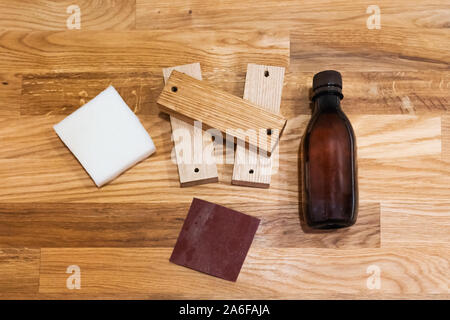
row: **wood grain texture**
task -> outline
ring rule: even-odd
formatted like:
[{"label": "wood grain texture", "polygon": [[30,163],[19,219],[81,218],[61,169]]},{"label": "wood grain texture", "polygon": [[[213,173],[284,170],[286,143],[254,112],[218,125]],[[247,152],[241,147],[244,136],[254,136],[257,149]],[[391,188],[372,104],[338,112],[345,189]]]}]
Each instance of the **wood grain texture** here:
[{"label": "wood grain texture", "polygon": [[37,293],[39,285],[39,275],[40,259],[40,249],[16,248],[0,248],[0,268],[1,272],[0,279],[0,293],[2,294]]},{"label": "wood grain texture", "polygon": [[441,40],[448,36],[448,23],[450,16],[450,11],[441,1],[423,2],[418,0],[407,2],[382,0],[375,3],[381,8],[381,30],[369,30],[366,25],[370,14],[365,12],[370,4],[363,0],[353,1],[351,4],[343,0],[331,2],[324,0],[317,1],[311,0],[306,1],[296,0],[279,2],[275,0],[262,3],[256,0],[248,1],[244,4],[234,1],[221,1],[220,4],[199,0],[187,2],[180,0],[156,4],[147,0],[137,0],[137,8],[136,25],[138,29],[168,29],[181,30],[194,27],[221,30],[231,28],[253,28],[273,30],[278,29],[291,30],[291,53],[293,65],[292,71],[319,71],[325,69],[351,70],[356,71],[427,70],[431,68],[447,70],[450,59],[448,52],[449,44]]},{"label": "wood grain texture", "polygon": [[381,203],[382,247],[393,246],[436,246],[448,244],[450,240],[450,202],[422,203],[407,203],[385,202]]},{"label": "wood grain texture", "polygon": [[[66,30],[68,1],[0,1],[0,182],[0,298],[54,299],[95,298],[173,298],[414,299],[448,299],[448,231],[450,188],[450,76],[449,7],[444,1],[333,1],[321,0],[255,1],[154,1],[80,0],[82,30]],[[200,61],[203,78],[218,88],[242,98],[248,63],[286,67],[280,112],[289,120],[274,158],[271,189],[256,189],[230,185],[233,169],[233,148],[214,145],[220,183],[180,189],[168,115],[160,114],[155,101],[163,87],[161,69]],[[303,228],[300,218],[298,171],[299,143],[310,114],[310,90],[314,73],[333,68],[343,73],[343,107],[355,127],[359,149],[360,212],[357,224],[349,229],[316,233]],[[114,85],[155,141],[158,152],[101,190],[96,190],[76,159],[66,151],[51,127],[110,85]],[[230,284],[167,262],[191,200],[195,196],[259,217],[262,222],[237,284]],[[66,266],[78,263],[82,269],[82,290],[66,290]],[[381,29],[368,30],[366,25],[368,5],[377,4],[381,10]],[[381,290],[367,290],[367,266],[381,267]],[[228,161],[219,162],[226,151],[230,152]],[[44,249],[40,275],[40,248]]]},{"label": "wood grain texture", "polygon": [[223,136],[233,138],[236,142],[259,150],[269,157],[276,147],[287,121],[280,114],[268,111],[248,101],[216,88],[205,81],[201,81],[179,72],[173,71],[171,76],[157,100],[162,112],[190,122],[199,121],[208,128],[219,130]]},{"label": "wood grain texture", "polygon": [[[171,248],[139,248],[133,249],[97,248],[42,249],[41,274],[39,292],[45,294],[58,293],[65,296],[69,295],[78,296],[97,294],[102,295],[120,294],[125,292],[175,298],[243,298],[251,296],[257,298],[299,298],[311,294],[333,294],[337,292],[349,294],[367,294],[372,293],[374,297],[388,293],[395,294],[439,294],[448,293],[448,260],[444,258],[448,246],[417,249],[375,249],[353,250],[274,248],[267,250],[251,248],[237,282],[231,283],[173,264],[168,261],[171,252]],[[371,293],[366,284],[366,269],[371,265],[377,265],[381,270],[381,289]],[[81,290],[69,290],[65,287],[67,276],[66,267],[75,264],[81,268]],[[333,281],[333,286],[329,286],[329,281]]]},{"label": "wood grain texture", "polygon": [[[298,161],[300,140],[310,116],[302,115],[289,119],[277,150],[278,155],[274,154],[274,173],[270,190],[257,190],[229,185],[232,177],[232,164],[219,164],[220,184],[199,186],[192,190],[180,189],[175,159],[171,154],[172,148],[170,122],[156,115],[140,116],[141,122],[151,135],[158,151],[153,157],[137,165],[100,190],[95,189],[75,158],[67,152],[51,129],[53,124],[64,116],[28,116],[14,121],[5,119],[0,129],[0,177],[4,183],[0,188],[0,202],[71,202],[118,203],[122,202],[159,203],[176,202],[189,203],[195,195],[201,194],[205,200],[223,203],[241,202],[244,193],[248,202],[272,203],[281,201],[298,202]],[[399,115],[392,118],[388,115],[382,116],[351,115],[350,119],[354,125],[358,144],[360,192],[363,200],[379,201],[386,200],[449,199],[448,187],[450,167],[441,158],[439,117]]]},{"label": "wood grain texture", "polygon": [[22,79],[21,75],[9,73],[0,73],[0,117],[17,116],[19,115],[22,96],[21,95]]},{"label": "wood grain texture", "polygon": [[[134,204],[124,203],[103,205],[99,204],[43,203],[41,204],[4,204],[0,209],[0,247],[13,247],[18,246],[31,248],[54,247],[173,247],[176,241],[190,205],[181,203],[166,204],[162,207],[160,203],[148,204]],[[321,232],[305,229],[304,223],[300,221],[298,203],[268,204],[261,209],[253,204],[238,203],[220,204],[261,219],[261,224],[253,242],[253,247],[269,248],[275,247],[334,248],[374,248],[380,246],[380,211],[377,203],[362,203],[357,223],[354,228]]]},{"label": "wood grain texture", "polygon": [[[196,127],[174,117],[170,116],[170,120],[179,176],[180,180],[180,186],[185,187],[208,183],[218,182],[218,175],[214,155],[214,142],[209,134],[202,134],[202,127]],[[201,69],[199,63],[191,64],[173,67],[163,69],[164,82],[167,82],[173,70],[177,70],[197,79],[202,81]],[[201,146],[201,152],[197,153],[198,146]]]},{"label": "wood grain texture", "polygon": [[0,28],[11,30],[68,30],[67,21],[73,12],[72,10],[68,13],[68,7],[75,4],[79,7],[81,15],[80,24],[81,29],[86,30],[130,30],[135,28],[135,0],[79,0],[75,2],[68,0],[59,1],[53,0],[14,0],[6,1],[2,0],[0,3]]},{"label": "wood grain texture", "polygon": [[[280,113],[280,108],[284,78],[285,68],[279,67],[249,64],[247,68],[247,72],[243,98],[271,112]],[[238,144],[235,151],[235,160],[233,170],[232,184],[253,187],[269,188],[272,171],[272,159],[259,154],[258,152]]]},{"label": "wood grain texture", "polygon": [[285,31],[270,31],[264,32],[240,30],[216,31],[202,31],[189,30],[176,32],[162,31],[138,31],[130,32],[108,31],[40,31],[33,32],[0,30],[0,71],[5,72],[27,73],[40,72],[78,72],[145,71],[154,71],[160,74],[162,68],[201,61],[202,65],[218,69],[225,68],[229,73],[246,66],[249,61],[260,64],[287,66],[289,60],[289,33]]}]

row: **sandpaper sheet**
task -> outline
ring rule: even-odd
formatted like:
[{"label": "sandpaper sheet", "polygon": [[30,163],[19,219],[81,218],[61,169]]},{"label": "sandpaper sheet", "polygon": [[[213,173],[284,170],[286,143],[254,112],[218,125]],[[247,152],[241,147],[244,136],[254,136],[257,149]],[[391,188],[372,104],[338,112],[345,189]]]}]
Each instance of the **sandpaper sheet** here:
[{"label": "sandpaper sheet", "polygon": [[259,224],[260,220],[256,218],[201,199],[194,198],[172,254],[170,261],[174,263],[230,281],[236,281]]}]

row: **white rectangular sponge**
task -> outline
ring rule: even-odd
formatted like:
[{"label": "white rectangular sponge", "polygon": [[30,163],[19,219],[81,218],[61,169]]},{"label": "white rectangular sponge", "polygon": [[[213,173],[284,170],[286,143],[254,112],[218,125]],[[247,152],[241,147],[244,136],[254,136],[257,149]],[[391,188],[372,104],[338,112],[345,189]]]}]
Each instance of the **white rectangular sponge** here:
[{"label": "white rectangular sponge", "polygon": [[54,126],[56,133],[79,161],[99,188],[115,178],[123,172],[155,152],[155,147],[151,138],[136,116],[130,109],[119,94],[113,87],[109,87],[83,106],[78,109],[59,123]]}]

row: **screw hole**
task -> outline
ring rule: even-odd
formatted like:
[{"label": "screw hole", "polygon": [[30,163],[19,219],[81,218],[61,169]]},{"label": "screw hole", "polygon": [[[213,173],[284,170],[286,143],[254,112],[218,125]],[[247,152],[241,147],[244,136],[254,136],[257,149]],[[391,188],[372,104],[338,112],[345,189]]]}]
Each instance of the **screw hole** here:
[{"label": "screw hole", "polygon": [[178,88],[175,86],[174,85],[171,89],[172,92],[177,92]]},{"label": "screw hole", "polygon": [[199,168],[195,168],[194,171],[194,172],[198,173],[199,172]]},{"label": "screw hole", "polygon": [[272,130],[271,129],[267,129],[267,135],[271,135],[272,134]]},{"label": "screw hole", "polygon": [[254,172],[253,168],[252,170],[251,168],[249,171],[249,174],[253,174]]},{"label": "screw hole", "polygon": [[1,83],[4,85],[8,85],[8,82],[5,81]]},{"label": "screw hole", "polygon": [[264,73],[265,78],[266,77],[269,77],[269,71],[266,70]]},{"label": "screw hole", "polygon": [[191,14],[192,14],[192,10],[189,10],[188,13]]},{"label": "screw hole", "polygon": [[213,136],[215,135],[211,136],[211,139],[214,143],[215,139],[215,136]]}]

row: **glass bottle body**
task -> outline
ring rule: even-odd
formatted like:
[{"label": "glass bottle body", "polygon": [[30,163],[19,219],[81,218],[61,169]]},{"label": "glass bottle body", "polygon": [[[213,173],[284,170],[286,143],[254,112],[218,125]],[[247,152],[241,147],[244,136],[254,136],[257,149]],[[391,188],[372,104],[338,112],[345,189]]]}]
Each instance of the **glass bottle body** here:
[{"label": "glass bottle body", "polygon": [[348,119],[340,107],[340,97],[332,93],[317,96],[314,102],[314,111],[307,128],[302,147],[303,161],[303,213],[305,221],[309,227],[322,229],[348,227],[356,222],[358,206],[358,194],[356,148],[356,143],[353,129]]}]

